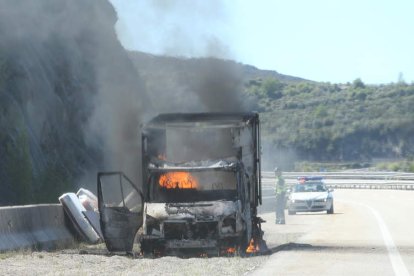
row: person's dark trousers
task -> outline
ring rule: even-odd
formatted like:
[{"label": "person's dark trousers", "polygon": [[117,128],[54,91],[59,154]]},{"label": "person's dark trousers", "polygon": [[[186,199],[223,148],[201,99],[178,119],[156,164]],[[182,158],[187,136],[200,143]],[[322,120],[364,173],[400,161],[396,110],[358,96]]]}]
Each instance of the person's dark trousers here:
[{"label": "person's dark trousers", "polygon": [[285,224],[285,217],[284,213],[285,201],[285,194],[283,193],[279,193],[281,194],[277,194],[276,199],[276,224]]}]

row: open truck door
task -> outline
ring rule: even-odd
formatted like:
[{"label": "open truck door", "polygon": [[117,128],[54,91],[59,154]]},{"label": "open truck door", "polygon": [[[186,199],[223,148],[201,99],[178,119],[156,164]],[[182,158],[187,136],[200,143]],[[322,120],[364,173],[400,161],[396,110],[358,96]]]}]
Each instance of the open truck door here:
[{"label": "open truck door", "polygon": [[132,252],[133,245],[135,236],[138,230],[142,226],[143,220],[143,204],[144,204],[142,192],[136,187],[128,177],[121,172],[99,172],[97,178],[98,200],[98,204],[100,215],[100,225],[107,249],[111,252]]}]

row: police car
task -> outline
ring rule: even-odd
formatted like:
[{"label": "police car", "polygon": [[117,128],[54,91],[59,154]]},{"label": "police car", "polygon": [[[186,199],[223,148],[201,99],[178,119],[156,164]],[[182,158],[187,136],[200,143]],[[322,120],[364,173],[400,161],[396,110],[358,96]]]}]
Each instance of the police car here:
[{"label": "police car", "polygon": [[309,176],[304,176],[302,177],[298,177],[298,183],[293,186],[289,195],[287,203],[288,214],[293,216],[297,212],[312,212],[325,211],[329,214],[333,214],[334,212],[333,190],[326,187],[323,181],[323,177]]}]

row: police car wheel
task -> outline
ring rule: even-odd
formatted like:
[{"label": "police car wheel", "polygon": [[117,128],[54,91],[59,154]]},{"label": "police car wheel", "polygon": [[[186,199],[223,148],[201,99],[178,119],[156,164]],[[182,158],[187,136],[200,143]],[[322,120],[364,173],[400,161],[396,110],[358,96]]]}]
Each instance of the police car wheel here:
[{"label": "police car wheel", "polygon": [[332,202],[331,208],[328,210],[327,209],[327,214],[333,214],[334,212],[334,206]]}]

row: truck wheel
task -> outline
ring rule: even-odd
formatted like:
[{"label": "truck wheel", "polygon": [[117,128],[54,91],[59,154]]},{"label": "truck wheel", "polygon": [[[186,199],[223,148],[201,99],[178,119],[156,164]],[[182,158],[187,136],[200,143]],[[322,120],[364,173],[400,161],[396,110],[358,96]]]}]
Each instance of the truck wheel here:
[{"label": "truck wheel", "polygon": [[154,258],[155,256],[154,251],[154,247],[150,245],[146,244],[145,245],[141,243],[141,254],[146,258]]},{"label": "truck wheel", "polygon": [[288,215],[294,215],[297,213],[294,211],[288,210]]}]

